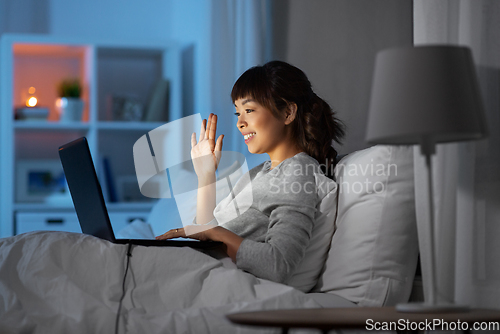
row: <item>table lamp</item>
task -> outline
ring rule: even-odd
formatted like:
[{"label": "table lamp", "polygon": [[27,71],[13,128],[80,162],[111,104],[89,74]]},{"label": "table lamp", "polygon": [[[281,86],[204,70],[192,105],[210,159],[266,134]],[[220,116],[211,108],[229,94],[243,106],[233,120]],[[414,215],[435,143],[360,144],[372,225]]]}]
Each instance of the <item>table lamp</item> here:
[{"label": "table lamp", "polygon": [[429,216],[426,221],[429,233],[427,237],[429,241],[431,258],[428,300],[423,303],[398,304],[396,308],[402,312],[436,312],[457,311],[464,308],[457,305],[444,303],[437,301],[436,278],[436,260],[434,232],[434,219],[432,167],[431,157],[435,152],[436,143],[454,142],[484,138],[487,134],[484,113],[470,48],[459,46],[429,45],[382,50],[377,54],[371,95],[366,138],[369,143],[392,145],[420,145],[421,153],[425,158],[427,171]]}]

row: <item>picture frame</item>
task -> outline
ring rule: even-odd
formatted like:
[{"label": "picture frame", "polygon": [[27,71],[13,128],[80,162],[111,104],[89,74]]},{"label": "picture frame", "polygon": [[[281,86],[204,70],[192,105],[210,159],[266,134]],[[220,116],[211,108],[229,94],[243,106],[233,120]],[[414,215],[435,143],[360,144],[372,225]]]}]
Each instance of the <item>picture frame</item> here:
[{"label": "picture frame", "polygon": [[68,186],[64,174],[62,166],[59,160],[19,160],[16,164],[16,176],[15,180],[16,192],[16,201],[20,203],[40,203],[47,202],[52,198],[65,198],[70,196]]},{"label": "picture frame", "polygon": [[147,202],[155,200],[153,199],[143,196],[139,188],[137,179],[136,175],[120,175],[116,177],[117,189],[117,197],[120,202]]},{"label": "picture frame", "polygon": [[141,121],[143,117],[144,113],[144,107],[140,100],[137,96],[129,94],[112,94],[107,96],[107,102],[108,114],[110,114],[113,121]]}]

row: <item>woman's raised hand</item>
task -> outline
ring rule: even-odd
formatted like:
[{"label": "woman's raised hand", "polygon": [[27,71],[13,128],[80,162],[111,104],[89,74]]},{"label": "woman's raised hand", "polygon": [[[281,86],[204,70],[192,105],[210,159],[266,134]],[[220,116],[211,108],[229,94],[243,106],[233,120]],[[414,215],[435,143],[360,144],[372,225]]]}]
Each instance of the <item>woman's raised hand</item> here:
[{"label": "woman's raised hand", "polygon": [[219,163],[221,155],[223,135],[219,135],[216,142],[217,116],[211,113],[209,116],[208,120],[203,120],[200,131],[198,142],[196,140],[196,133],[193,133],[191,137],[191,156],[195,171],[199,179],[209,177],[215,173]]}]

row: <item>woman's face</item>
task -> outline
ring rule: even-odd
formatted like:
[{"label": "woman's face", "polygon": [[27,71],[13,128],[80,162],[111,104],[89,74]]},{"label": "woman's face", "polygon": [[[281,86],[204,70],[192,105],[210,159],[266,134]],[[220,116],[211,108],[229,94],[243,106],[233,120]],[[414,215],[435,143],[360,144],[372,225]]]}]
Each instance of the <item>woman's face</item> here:
[{"label": "woman's face", "polygon": [[289,138],[288,131],[286,128],[285,116],[281,119],[276,118],[271,111],[251,98],[248,97],[239,99],[235,101],[236,115],[238,117],[237,126],[242,134],[250,152],[255,154],[268,153],[272,160],[283,160],[281,157],[294,146]]}]

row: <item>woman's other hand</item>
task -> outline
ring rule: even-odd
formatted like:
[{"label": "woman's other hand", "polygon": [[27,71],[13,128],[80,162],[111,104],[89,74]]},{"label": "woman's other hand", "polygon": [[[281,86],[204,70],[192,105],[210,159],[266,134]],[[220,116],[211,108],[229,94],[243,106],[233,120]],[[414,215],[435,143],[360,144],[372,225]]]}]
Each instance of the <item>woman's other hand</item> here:
[{"label": "woman's other hand", "polygon": [[201,128],[198,143],[196,140],[196,133],[193,133],[191,137],[191,156],[195,171],[199,179],[211,178],[217,168],[221,157],[223,135],[220,135],[215,142],[217,125],[217,115],[210,113],[208,120],[203,120]]},{"label": "woman's other hand", "polygon": [[194,239],[202,241],[208,241],[208,240],[224,242],[225,251],[236,264],[236,255],[243,240],[243,238],[228,230],[220,226],[198,225],[189,225],[184,228],[173,229],[157,237],[158,240],[163,240],[177,238],[181,237]]},{"label": "woman's other hand", "polygon": [[186,227],[182,228],[173,229],[168,231],[161,235],[156,237],[157,240],[164,240],[178,238],[189,238],[204,241],[212,240],[211,235],[208,231],[216,227],[208,225],[187,225]]}]

